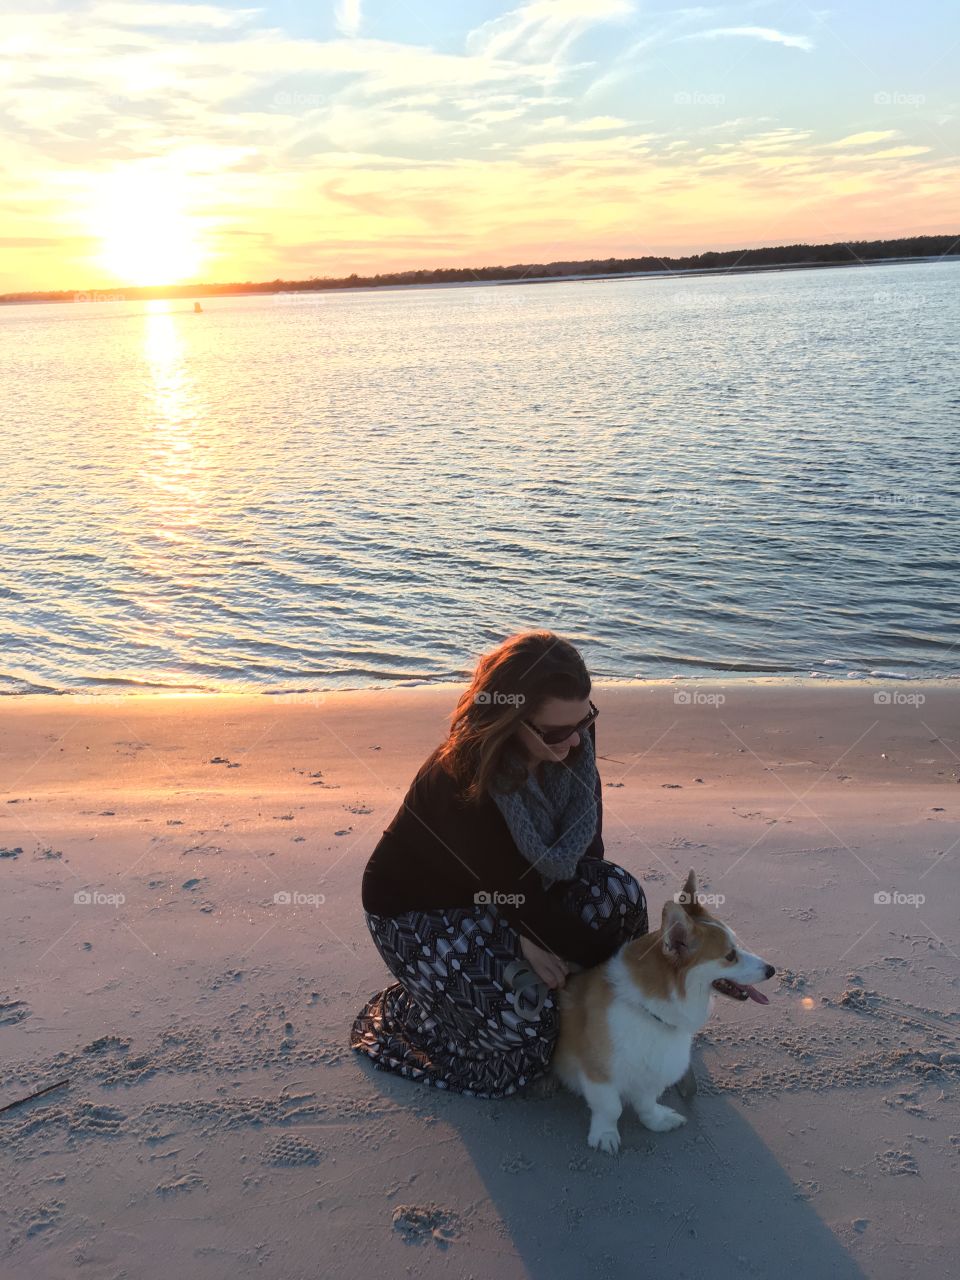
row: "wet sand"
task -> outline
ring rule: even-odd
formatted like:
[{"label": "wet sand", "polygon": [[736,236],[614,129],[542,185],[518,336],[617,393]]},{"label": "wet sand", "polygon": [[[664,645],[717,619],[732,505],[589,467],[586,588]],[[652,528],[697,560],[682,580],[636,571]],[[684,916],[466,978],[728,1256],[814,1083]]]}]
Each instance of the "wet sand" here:
[{"label": "wet sand", "polygon": [[649,1134],[628,1111],[619,1158],[589,1150],[585,1104],[570,1095],[480,1103],[381,1073],[346,1047],[351,1020],[368,995],[391,980],[367,933],[358,897],[363,864],[421,762],[444,735],[460,686],[268,697],[8,698],[0,709],[0,1106],[63,1078],[67,1086],[0,1114],[0,1276],[281,1277],[404,1275],[578,1280],[585,1275],[905,1277],[947,1274],[960,1252],[953,1191],[960,1163],[957,1113],[960,841],[960,688],[950,683],[738,680],[594,685],[607,854],[642,880],[653,923],[691,866],[745,944],[777,965],[768,1007],[720,1001],[694,1052],[701,1092],[690,1103],[665,1095],[690,1121],[673,1134]]}]

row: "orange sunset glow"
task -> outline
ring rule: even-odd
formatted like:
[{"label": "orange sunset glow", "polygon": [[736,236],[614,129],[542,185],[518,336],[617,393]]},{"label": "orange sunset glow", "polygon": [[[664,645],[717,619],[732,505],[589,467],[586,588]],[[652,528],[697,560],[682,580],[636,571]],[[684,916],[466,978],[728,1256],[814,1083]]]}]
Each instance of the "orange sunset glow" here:
[{"label": "orange sunset glow", "polygon": [[[291,279],[414,268],[686,253],[775,243],[818,242],[949,232],[957,205],[956,112],[946,62],[922,16],[884,2],[864,24],[856,14],[741,3],[721,9],[651,9],[627,0],[541,0],[461,12],[432,0],[410,6],[338,3],[307,12],[274,0],[263,7],[107,0],[74,8],[10,9],[0,20],[0,46],[5,52],[7,128],[0,150],[8,181],[0,228],[4,247],[0,290]],[[904,49],[895,75],[883,55],[890,42]],[[828,104],[822,88],[829,83],[843,87]]]}]

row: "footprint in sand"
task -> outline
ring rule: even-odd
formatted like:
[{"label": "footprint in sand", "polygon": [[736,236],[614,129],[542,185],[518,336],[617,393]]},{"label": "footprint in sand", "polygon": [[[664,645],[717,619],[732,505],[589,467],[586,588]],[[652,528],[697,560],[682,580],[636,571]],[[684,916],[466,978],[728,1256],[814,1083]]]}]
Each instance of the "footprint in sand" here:
[{"label": "footprint in sand", "polygon": [[432,1240],[442,1248],[459,1238],[461,1223],[456,1214],[436,1204],[419,1205],[399,1205],[394,1211],[392,1217],[393,1229],[399,1233],[406,1244],[427,1244]]},{"label": "footprint in sand", "polygon": [[318,1165],[326,1154],[313,1145],[295,1136],[287,1135],[276,1140],[260,1154],[262,1163],[276,1167],[298,1167]]},{"label": "footprint in sand", "polygon": [[884,1173],[891,1175],[919,1175],[919,1169],[913,1155],[908,1152],[892,1149],[877,1153],[874,1158]]},{"label": "footprint in sand", "polygon": [[17,1000],[6,1000],[0,999],[0,1025],[12,1025],[21,1021],[30,1016],[31,1010],[25,1002]]},{"label": "footprint in sand", "polygon": [[780,985],[778,990],[787,990],[804,991],[808,982],[803,975],[787,969],[783,969],[778,972],[778,976]]},{"label": "footprint in sand", "polygon": [[236,970],[228,970],[211,980],[210,985],[210,990],[218,990],[223,986],[230,982],[238,983],[242,981],[246,975],[246,971],[240,969]]},{"label": "footprint in sand", "polygon": [[188,1192],[200,1189],[206,1189],[208,1184],[198,1173],[191,1171],[166,1183],[158,1183],[155,1189],[156,1193],[162,1196],[176,1195],[182,1192]]},{"label": "footprint in sand", "polygon": [[91,1042],[82,1049],[83,1054],[101,1054],[109,1052],[127,1052],[131,1046],[131,1039],[121,1038],[114,1035],[105,1035]]},{"label": "footprint in sand", "polygon": [[30,1238],[59,1225],[65,1206],[63,1201],[57,1200],[34,1206],[22,1213],[19,1220],[26,1237]]}]

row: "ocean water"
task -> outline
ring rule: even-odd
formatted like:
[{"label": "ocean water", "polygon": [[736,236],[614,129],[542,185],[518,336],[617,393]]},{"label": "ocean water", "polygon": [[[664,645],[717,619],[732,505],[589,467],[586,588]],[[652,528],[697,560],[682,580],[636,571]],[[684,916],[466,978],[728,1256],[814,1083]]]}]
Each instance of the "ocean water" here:
[{"label": "ocean water", "polygon": [[479,655],[516,630],[547,626],[579,645],[595,678],[772,673],[955,675],[959,672],[960,460],[960,264],[953,262],[753,275],[213,299],[196,315],[191,302],[104,302],[0,307],[0,386],[5,407],[0,448],[0,691],[287,690],[374,686],[465,678]]}]

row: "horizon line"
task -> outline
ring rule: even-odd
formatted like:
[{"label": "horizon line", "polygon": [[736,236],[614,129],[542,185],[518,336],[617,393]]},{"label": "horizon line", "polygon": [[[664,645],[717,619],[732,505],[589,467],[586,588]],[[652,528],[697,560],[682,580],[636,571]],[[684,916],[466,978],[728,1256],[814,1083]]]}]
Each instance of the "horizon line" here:
[{"label": "horizon line", "polygon": [[[200,290],[211,296],[223,293],[268,293],[290,288],[303,292],[350,288],[369,288],[450,283],[472,284],[533,282],[635,275],[690,274],[732,270],[751,255],[776,253],[789,254],[800,250],[847,251],[849,257],[826,261],[797,258],[745,263],[742,271],[781,267],[864,265],[895,259],[893,254],[868,259],[860,256],[852,246],[863,248],[863,252],[910,243],[952,241],[944,251],[930,255],[914,254],[905,257],[943,259],[960,253],[960,233],[949,232],[936,234],[907,235],[885,240],[847,240],[815,243],[799,241],[792,244],[762,245],[744,249],[706,250],[674,257],[650,253],[628,257],[558,259],[550,262],[503,264],[482,267],[460,266],[408,268],[362,276],[355,272],[338,277],[309,277],[290,280],[174,283],[151,285],[120,285],[52,290],[17,290],[0,294],[0,303],[43,301],[78,301],[80,295],[127,295],[132,299],[188,297]],[[606,272],[578,272],[570,268],[605,266]],[[644,271],[630,269],[631,264],[657,264]],[[549,267],[566,269],[545,279]],[[712,260],[710,266],[701,263],[706,257]],[[496,273],[522,272],[520,276]],[[735,259],[728,266],[722,259]]]}]

